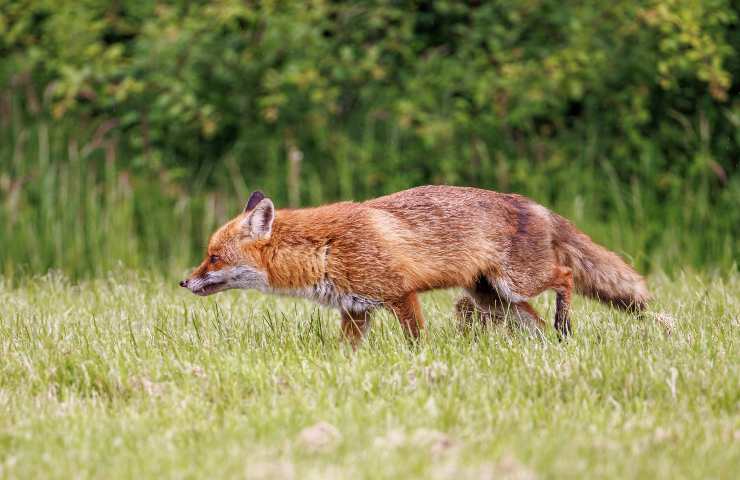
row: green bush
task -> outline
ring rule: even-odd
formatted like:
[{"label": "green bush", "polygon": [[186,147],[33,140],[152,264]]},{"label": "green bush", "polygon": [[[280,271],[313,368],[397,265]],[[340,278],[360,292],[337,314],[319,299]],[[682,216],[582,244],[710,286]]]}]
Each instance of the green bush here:
[{"label": "green bush", "polygon": [[[147,213],[179,201],[183,188],[198,203],[208,191],[234,197],[250,188],[263,188],[281,203],[308,204],[339,198],[364,198],[422,183],[475,184],[494,189],[520,191],[582,222],[592,223],[596,238],[635,256],[644,267],[658,259],[683,259],[696,265],[732,262],[738,254],[740,127],[738,6],[726,0],[687,0],[588,2],[537,0],[516,2],[444,1],[401,2],[269,1],[154,2],[85,0],[0,1],[0,80],[4,101],[0,115],[7,141],[0,157],[6,188],[0,187],[6,208],[19,181],[30,175],[19,193],[30,212],[42,203],[33,186],[48,168],[71,168],[70,144],[93,145],[89,152],[115,148],[115,171],[130,176],[137,201]],[[156,233],[148,216],[132,213],[127,234],[140,240],[135,248],[150,256],[166,241],[166,232]],[[20,135],[36,132],[40,124],[58,137],[47,164],[37,164]],[[104,185],[105,154],[79,160],[90,163],[91,185]],[[153,177],[166,179],[171,191],[159,192]],[[212,214],[217,220],[235,211],[234,207]],[[59,265],[57,255],[38,265]]]}]

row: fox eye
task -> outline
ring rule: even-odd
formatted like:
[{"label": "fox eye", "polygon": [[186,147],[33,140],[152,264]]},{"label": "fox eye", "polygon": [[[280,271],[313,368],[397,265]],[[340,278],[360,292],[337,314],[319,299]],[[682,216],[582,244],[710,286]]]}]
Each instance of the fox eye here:
[{"label": "fox eye", "polygon": [[219,261],[219,257],[216,255],[211,255],[209,258],[209,262],[212,264],[214,264],[218,262]]}]

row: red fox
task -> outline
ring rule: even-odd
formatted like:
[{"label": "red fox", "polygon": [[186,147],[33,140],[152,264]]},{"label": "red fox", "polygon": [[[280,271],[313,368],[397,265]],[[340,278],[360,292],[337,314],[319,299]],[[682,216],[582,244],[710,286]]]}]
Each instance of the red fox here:
[{"label": "red fox", "polygon": [[476,312],[484,319],[500,318],[509,310],[522,324],[542,330],[545,324],[527,300],[549,289],[556,291],[555,329],[563,337],[571,332],[569,309],[573,291],[629,311],[643,311],[650,297],[644,279],[616,254],[598,245],[566,219],[523,196],[469,187],[422,186],[360,203],[342,202],[313,208],[276,210],[272,201],[260,192],[252,193],[242,213],[218,229],[210,238],[206,258],[181,285],[199,296],[237,288],[305,297],[340,310],[344,336],[356,348],[370,325],[369,313],[380,307],[388,308],[398,319],[406,335],[417,338],[424,324],[417,293],[434,289],[461,287],[467,292],[457,303],[457,314],[463,322]]}]

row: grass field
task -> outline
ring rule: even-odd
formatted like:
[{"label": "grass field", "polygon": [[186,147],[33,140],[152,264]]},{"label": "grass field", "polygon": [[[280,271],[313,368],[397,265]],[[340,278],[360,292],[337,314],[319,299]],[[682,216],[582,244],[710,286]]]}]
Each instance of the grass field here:
[{"label": "grass field", "polygon": [[[657,300],[653,310],[665,313],[663,320],[638,320],[580,298],[574,304],[575,336],[560,344],[551,330],[544,339],[501,327],[459,334],[450,315],[454,293],[442,292],[423,296],[423,306],[430,328],[421,344],[409,347],[393,319],[381,315],[363,347],[354,354],[339,346],[338,314],[301,301],[234,291],[200,299],[161,279],[120,273],[76,284],[54,275],[0,286],[0,478],[234,478],[561,478],[567,475],[592,478],[732,478],[740,469],[740,275],[732,273],[719,277],[688,275],[650,278]],[[549,297],[538,300],[537,307],[551,318],[553,309]]]}]

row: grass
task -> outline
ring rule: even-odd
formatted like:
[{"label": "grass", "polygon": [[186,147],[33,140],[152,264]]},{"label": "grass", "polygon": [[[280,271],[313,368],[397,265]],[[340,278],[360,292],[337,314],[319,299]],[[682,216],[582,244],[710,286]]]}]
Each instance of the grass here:
[{"label": "grass", "polygon": [[[157,167],[157,162],[134,162],[135,152],[100,133],[100,125],[23,116],[22,97],[10,94],[11,115],[0,108],[0,226],[0,275],[10,279],[43,273],[56,268],[77,279],[95,277],[122,266],[133,270],[154,269],[169,275],[201,258],[207,238],[218,226],[241,211],[251,189],[263,189],[280,209],[289,205],[288,199],[296,196],[304,207],[339,200],[360,200],[427,183],[461,184],[524,194],[572,220],[598,242],[628,258],[641,271],[659,270],[674,273],[677,265],[700,269],[725,268],[740,259],[740,208],[740,176],[730,173],[726,183],[720,185],[700,169],[692,175],[682,175],[679,166],[696,161],[690,156],[670,158],[676,168],[664,166],[662,157],[646,155],[640,168],[605,159],[598,148],[582,148],[580,140],[574,144],[580,155],[556,162],[553,170],[526,155],[509,155],[500,150],[485,162],[488,175],[467,177],[471,155],[451,149],[433,152],[422,167],[400,142],[369,142],[363,149],[337,149],[336,158],[307,153],[298,193],[288,194],[284,187],[285,159],[277,146],[265,162],[260,158],[210,158],[198,172],[185,158],[174,158],[167,162],[180,168]],[[351,182],[347,185],[331,177],[335,171]],[[320,172],[313,176],[304,171],[310,167]],[[444,165],[456,166],[446,175]]]},{"label": "grass", "polygon": [[[195,478],[485,478],[489,477],[554,478],[566,476],[616,478],[732,478],[740,469],[740,352],[738,345],[740,275],[734,272],[722,277],[690,275],[650,278],[657,297],[655,310],[669,314],[673,321],[671,334],[656,320],[638,320],[580,298],[574,303],[575,336],[561,344],[550,331],[544,339],[499,327],[459,334],[450,315],[454,295],[448,291],[425,295],[422,302],[429,325],[427,337],[416,347],[408,346],[392,318],[380,316],[364,346],[354,355],[339,345],[338,314],[303,301],[232,291],[203,299],[187,294],[170,281],[121,272],[75,284],[56,274],[0,285],[0,478],[127,478],[154,477]],[[551,317],[551,299],[540,299],[536,307]],[[329,424],[324,431],[304,430],[321,422]]]}]

